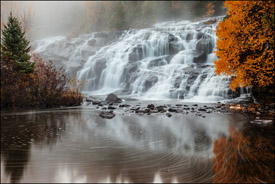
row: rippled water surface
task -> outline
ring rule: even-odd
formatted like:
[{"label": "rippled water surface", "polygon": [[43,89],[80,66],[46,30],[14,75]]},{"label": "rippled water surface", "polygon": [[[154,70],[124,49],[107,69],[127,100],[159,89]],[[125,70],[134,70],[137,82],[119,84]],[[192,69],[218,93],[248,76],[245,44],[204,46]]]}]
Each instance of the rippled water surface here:
[{"label": "rippled water surface", "polygon": [[[202,118],[191,115],[175,114],[169,119],[165,114],[142,115],[118,113],[114,119],[103,119],[98,116],[99,112],[93,109],[65,109],[63,110],[18,112],[16,113],[1,113],[1,182],[138,182],[204,182],[221,181],[227,177],[227,181],[238,176],[260,181],[275,181],[270,178],[274,175],[274,141],[270,142],[259,133],[259,137],[253,133],[244,133],[247,118],[242,115],[222,114],[214,113]],[[234,167],[225,161],[225,156],[228,159],[236,157],[236,159],[242,158]],[[238,163],[245,169],[251,166],[258,169],[247,173],[238,168]],[[264,169],[266,174],[262,176],[258,171]],[[259,163],[258,158],[266,158]],[[273,155],[268,154],[273,148]],[[234,181],[244,181],[238,178]],[[257,144],[252,145],[255,140]],[[258,175],[252,173],[257,171]],[[249,138],[254,137],[254,141]],[[231,159],[231,164],[235,164]]]}]

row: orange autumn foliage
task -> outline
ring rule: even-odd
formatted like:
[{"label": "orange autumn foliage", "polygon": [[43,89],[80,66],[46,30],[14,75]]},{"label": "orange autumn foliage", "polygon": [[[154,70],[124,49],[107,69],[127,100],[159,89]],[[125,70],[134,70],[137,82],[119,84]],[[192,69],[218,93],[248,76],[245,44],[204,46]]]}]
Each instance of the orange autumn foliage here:
[{"label": "orange autumn foliage", "polygon": [[228,8],[227,16],[223,21],[218,24],[217,33],[217,49],[216,54],[219,59],[215,61],[216,73],[232,76],[232,80],[230,86],[230,88],[234,90],[238,87],[250,86],[255,87],[266,87],[274,84],[274,52],[273,54],[274,46],[274,2],[269,0],[269,1],[225,1],[225,7]]},{"label": "orange autumn foliage", "polygon": [[229,131],[230,133],[230,137],[222,137],[214,141],[213,151],[215,155],[214,159],[214,163],[213,167],[214,171],[213,183],[274,183],[274,132],[269,135],[264,134],[250,127],[245,129],[241,131],[235,129],[231,127]]}]

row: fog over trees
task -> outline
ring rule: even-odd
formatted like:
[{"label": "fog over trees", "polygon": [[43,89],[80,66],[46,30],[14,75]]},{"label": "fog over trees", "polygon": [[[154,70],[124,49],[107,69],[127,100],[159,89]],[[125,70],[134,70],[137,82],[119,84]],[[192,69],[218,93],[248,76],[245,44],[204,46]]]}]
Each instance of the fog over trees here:
[{"label": "fog over trees", "polygon": [[35,2],[31,1],[1,1],[1,29],[2,31],[2,26],[6,21],[11,10],[21,21],[22,23],[26,25],[28,30],[32,27],[31,32],[27,33],[27,35],[31,40],[35,40],[50,36],[65,35],[71,37],[84,33],[88,33],[96,31],[101,31],[120,30],[134,28],[142,28],[149,27],[158,22],[175,20],[173,21],[188,20],[209,16],[223,15],[226,11],[223,7],[223,1],[138,1],[65,1],[49,2],[39,1]]}]

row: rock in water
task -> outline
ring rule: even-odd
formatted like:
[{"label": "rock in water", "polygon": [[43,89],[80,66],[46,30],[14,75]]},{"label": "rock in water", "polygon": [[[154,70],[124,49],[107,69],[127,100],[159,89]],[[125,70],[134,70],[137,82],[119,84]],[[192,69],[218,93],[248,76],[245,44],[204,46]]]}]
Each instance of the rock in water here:
[{"label": "rock in water", "polygon": [[152,110],[154,110],[154,108],[155,108],[153,104],[150,104],[146,107]]},{"label": "rock in water", "polygon": [[118,98],[115,94],[111,93],[112,94],[109,94],[105,100],[106,102],[113,103],[121,103],[122,101],[122,99]]},{"label": "rock in water", "polygon": [[115,114],[111,111],[103,111],[101,112],[100,112],[99,116],[103,118],[110,119],[114,118],[115,116]]}]

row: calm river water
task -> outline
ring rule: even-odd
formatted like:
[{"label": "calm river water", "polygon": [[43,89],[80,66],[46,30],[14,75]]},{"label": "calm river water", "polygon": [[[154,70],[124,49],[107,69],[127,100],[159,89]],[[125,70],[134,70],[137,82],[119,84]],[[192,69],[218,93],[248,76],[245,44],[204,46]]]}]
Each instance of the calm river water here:
[{"label": "calm river water", "polygon": [[245,115],[216,113],[208,114],[205,118],[183,114],[174,114],[170,119],[164,114],[142,115],[127,113],[118,113],[114,119],[102,119],[96,109],[82,108],[42,111],[2,112],[1,117],[1,182],[98,182],[132,182],[136,183],[149,182],[178,182],[182,183],[201,182],[205,183],[226,181],[239,182],[251,181],[266,182],[274,181],[274,137],[270,138],[273,134],[259,131],[247,124],[248,119]]}]

